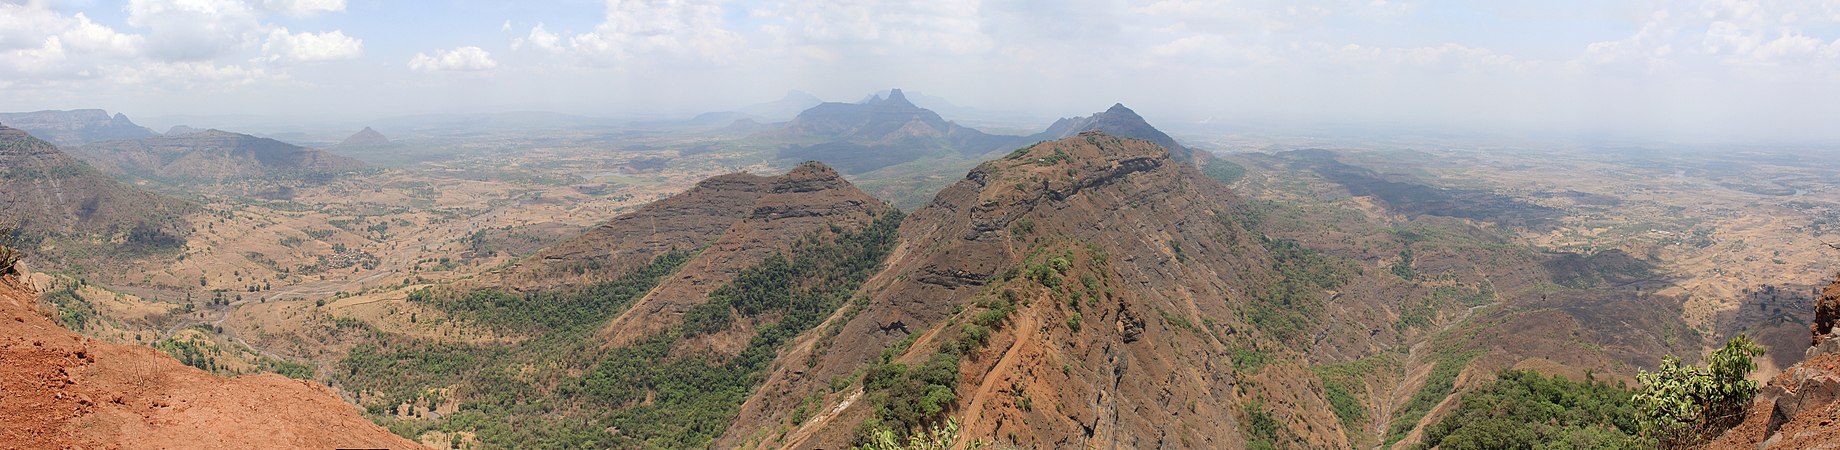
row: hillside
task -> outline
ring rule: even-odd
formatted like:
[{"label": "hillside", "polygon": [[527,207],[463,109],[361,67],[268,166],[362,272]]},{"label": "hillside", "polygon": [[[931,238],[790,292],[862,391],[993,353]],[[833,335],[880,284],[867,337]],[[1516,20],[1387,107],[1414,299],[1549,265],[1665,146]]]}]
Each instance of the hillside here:
[{"label": "hillside", "polygon": [[80,109],[82,110],[25,112],[17,113],[0,113],[0,122],[28,132],[40,138],[61,146],[73,146],[102,141],[122,139],[134,139],[157,136],[153,130],[134,124],[126,115],[118,113],[111,116],[102,109]]},{"label": "hillside", "polygon": [[[496,286],[521,291],[582,285],[606,281],[645,264],[663,253],[710,248],[721,252],[768,251],[830,222],[845,223],[862,222],[887,207],[844,180],[836,171],[822,164],[803,164],[786,174],[774,177],[740,173],[717,176],[701,181],[687,191],[652,203],[591,228],[582,235],[547,248],[500,271],[482,276],[477,285]],[[744,243],[764,239],[774,243],[767,248],[752,248]],[[724,245],[710,246],[726,240],[732,241]]]},{"label": "hillside", "polygon": [[0,390],[8,393],[0,398],[0,439],[18,448],[423,448],[365,420],[358,411],[322,385],[268,374],[223,378],[186,365],[151,348],[108,343],[83,337],[59,326],[37,309],[38,295],[15,275],[0,276],[0,339]]},{"label": "hillside", "polygon": [[[909,217],[888,267],[865,283],[866,308],[856,313],[832,316],[824,334],[802,336],[745,406],[721,443],[747,447],[835,448],[852,442],[864,420],[899,429],[950,414],[963,420],[966,435],[1026,447],[1236,447],[1244,445],[1241,407],[1221,330],[1232,329],[1240,301],[1203,301],[1244,298],[1248,286],[1272,276],[1265,268],[1270,257],[1235,223],[1216,214],[1234,202],[1232,194],[1189,168],[1173,163],[1165,151],[1151,142],[1088,132],[1069,139],[1037,144],[981,166]],[[782,427],[794,430],[782,436],[755,432]],[[810,418],[794,410],[828,411]]]},{"label": "hillside", "polygon": [[[846,304],[847,296],[885,256],[901,214],[858,190],[825,165],[808,162],[776,178],[737,173],[708,179],[689,190],[622,216],[494,274],[409,295],[410,306],[432,309],[451,320],[504,337],[496,342],[452,341],[374,331],[334,367],[341,388],[365,394],[358,401],[373,412],[372,418],[396,428],[472,435],[490,448],[530,446],[702,448],[732,421],[733,414],[784,342],[812,328],[823,316]],[[520,367],[549,368],[511,379],[501,376]],[[442,410],[441,417],[388,412]]]},{"label": "hillside", "polygon": [[147,178],[171,180],[206,180],[301,177],[306,175],[338,173],[360,169],[364,164],[352,159],[271,139],[217,130],[209,130],[196,133],[94,143],[74,149],[74,154],[100,166]]},{"label": "hillside", "polygon": [[782,159],[824,161],[847,173],[855,174],[930,157],[951,156],[977,156],[1023,142],[1019,137],[992,135],[947,121],[934,112],[917,106],[907,100],[901,90],[893,89],[887,98],[873,97],[861,103],[826,102],[807,109],[779,129],[760,132],[755,136],[793,142],[778,153]]},{"label": "hillside", "polygon": [[125,235],[124,248],[165,248],[179,245],[187,228],[181,216],[192,206],[132,188],[104,175],[88,165],[65,154],[52,144],[34,137],[21,130],[0,125],[0,226],[20,229],[31,239],[68,237],[75,241],[85,241],[98,236],[108,239]]}]

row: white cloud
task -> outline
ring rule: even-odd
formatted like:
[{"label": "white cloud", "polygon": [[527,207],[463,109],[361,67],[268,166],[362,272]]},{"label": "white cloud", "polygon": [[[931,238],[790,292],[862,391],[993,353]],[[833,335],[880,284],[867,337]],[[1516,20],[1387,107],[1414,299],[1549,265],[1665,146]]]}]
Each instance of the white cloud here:
[{"label": "white cloud", "polygon": [[362,55],[363,50],[361,40],[350,37],[337,30],[323,33],[304,32],[292,35],[285,27],[279,27],[272,30],[262,48],[263,60],[270,61],[282,60],[300,62],[356,59]]},{"label": "white cloud", "polygon": [[98,76],[104,65],[117,64],[137,56],[144,42],[140,36],[121,33],[92,21],[83,13],[66,16],[51,9],[45,2],[35,1],[20,3],[0,3],[0,71],[15,79],[10,84],[30,84],[40,81],[91,78]]},{"label": "white cloud", "polygon": [[546,31],[544,24],[538,23],[526,37],[513,39],[511,47],[516,51],[527,46],[546,53],[559,53],[565,50],[562,44],[560,35]]},{"label": "white cloud", "polygon": [[261,0],[261,4],[264,9],[292,16],[310,16],[322,13],[343,11],[346,7],[346,0]]},{"label": "white cloud", "polygon": [[724,10],[717,1],[703,0],[607,0],[605,19],[593,32],[577,34],[568,38],[569,46],[577,55],[590,62],[600,64],[622,63],[636,55],[647,54],[684,57],[707,62],[724,62],[734,57],[746,42],[738,33],[729,29],[724,19]]},{"label": "white cloud", "polygon": [[496,68],[497,64],[486,50],[474,46],[468,46],[447,50],[436,50],[433,57],[419,52],[408,62],[408,67],[413,70],[428,72],[441,71],[481,71]]},{"label": "white cloud", "polygon": [[265,33],[265,28],[259,19],[259,13],[248,4],[235,0],[130,0],[127,21],[129,25],[147,29],[147,55],[167,61],[206,61],[254,47]]},{"label": "white cloud", "polygon": [[916,50],[966,54],[986,52],[995,48],[996,41],[982,29],[981,1],[977,0],[895,0],[880,2],[789,2],[756,13],[769,22],[762,30],[783,45],[809,48],[837,48],[877,54],[903,53]]}]

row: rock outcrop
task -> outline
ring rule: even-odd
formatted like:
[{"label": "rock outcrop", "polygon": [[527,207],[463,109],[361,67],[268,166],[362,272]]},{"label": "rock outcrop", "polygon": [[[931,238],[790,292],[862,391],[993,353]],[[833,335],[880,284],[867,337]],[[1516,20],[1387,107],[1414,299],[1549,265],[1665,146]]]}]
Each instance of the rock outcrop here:
[{"label": "rock outcrop", "polygon": [[1726,433],[1707,448],[1723,450],[1840,448],[1840,340],[1832,339],[1837,305],[1840,301],[1840,275],[1823,290],[1817,302],[1815,323],[1811,326],[1813,345],[1806,350],[1806,359],[1774,376],[1760,391],[1747,412],[1744,422]]},{"label": "rock outcrop", "polygon": [[223,378],[186,365],[153,349],[91,340],[61,327],[36,308],[37,295],[16,276],[0,276],[0,393],[0,442],[11,448],[189,448],[212,449],[276,448],[424,448],[366,420],[357,408],[340,400],[331,389],[315,383],[266,374]]}]

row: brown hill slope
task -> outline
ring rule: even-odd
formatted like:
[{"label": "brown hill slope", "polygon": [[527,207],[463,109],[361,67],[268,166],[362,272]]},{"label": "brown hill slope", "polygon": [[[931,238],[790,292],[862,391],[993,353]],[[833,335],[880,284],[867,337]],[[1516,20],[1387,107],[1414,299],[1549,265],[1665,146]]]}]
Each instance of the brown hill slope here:
[{"label": "brown hill slope", "polygon": [[[870,303],[857,314],[839,313],[819,329],[836,328],[834,333],[808,335],[795,342],[749,401],[718,446],[835,448],[847,445],[865,420],[898,427],[911,418],[889,413],[915,399],[899,398],[915,375],[879,376],[875,374],[949,372],[947,385],[922,391],[956,392],[942,410],[963,419],[966,436],[1037,448],[1228,448],[1244,446],[1228,349],[1214,331],[1236,325],[1199,319],[1236,317],[1231,305],[1249,295],[1245,287],[1269,280],[1265,254],[1244,231],[1209,206],[1232,204],[1231,194],[1152,143],[1094,132],[1032,146],[981,166],[909,217],[887,268],[863,285]],[[848,380],[860,368],[869,374],[863,383],[835,390],[834,379]],[[1324,435],[1322,445],[1347,446],[1340,436]],[[783,426],[791,431],[780,437],[756,432]],[[1317,415],[1299,420],[1335,421],[1318,407]],[[822,399],[814,409],[800,406],[810,398]],[[814,416],[795,411],[825,411]]]},{"label": "brown hill slope", "polygon": [[36,309],[37,296],[15,276],[0,277],[0,393],[0,441],[17,448],[422,448],[364,419],[357,409],[339,399],[325,386],[269,374],[222,378],[185,365],[150,348],[115,344],[88,339],[55,324]]},{"label": "brown hill slope", "polygon": [[656,256],[674,250],[686,251],[704,248],[725,240],[729,243],[707,249],[712,258],[735,258],[735,252],[752,252],[749,257],[723,265],[744,266],[757,261],[758,252],[773,252],[780,244],[761,248],[743,243],[754,239],[790,240],[830,222],[868,221],[861,214],[886,208],[880,201],[861,192],[826,165],[810,162],[776,178],[737,172],[704,180],[688,190],[600,224],[577,237],[545,249],[501,271],[485,274],[468,286],[495,286],[517,291],[577,286],[615,278],[651,261]]},{"label": "brown hill slope", "polygon": [[[724,229],[718,238],[680,269],[676,277],[660,282],[658,286],[602,328],[601,335],[612,338],[612,345],[628,345],[682,323],[684,314],[693,307],[705,303],[711,291],[733,280],[736,274],[790,248],[796,241],[833,227],[855,230],[865,226],[890,207],[852,186],[828,166],[809,162],[780,177],[766,178],[751,206],[739,209],[748,214]],[[717,336],[706,340],[713,343],[728,342],[718,350],[733,355],[745,341],[725,340]]]},{"label": "brown hill slope", "polygon": [[[122,184],[62,152],[56,146],[32,136],[21,130],[0,125],[0,226],[15,227],[36,237],[79,234],[113,236],[118,234],[150,240],[148,244],[162,245],[179,243],[172,235],[182,233],[181,214],[189,207],[183,203],[138,190]],[[134,238],[129,244],[140,244]]]},{"label": "brown hill slope", "polygon": [[89,144],[73,150],[74,154],[99,165],[143,177],[162,179],[231,179],[265,177],[295,177],[312,174],[336,173],[360,169],[364,165],[353,159],[270,139],[217,130],[172,136],[161,136],[142,139],[109,141]]}]

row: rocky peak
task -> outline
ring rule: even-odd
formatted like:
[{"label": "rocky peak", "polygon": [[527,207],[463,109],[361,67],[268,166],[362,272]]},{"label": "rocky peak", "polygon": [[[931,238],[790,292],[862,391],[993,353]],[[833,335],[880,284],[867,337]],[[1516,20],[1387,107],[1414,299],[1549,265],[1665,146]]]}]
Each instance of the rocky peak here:
[{"label": "rocky peak", "polygon": [[882,102],[893,106],[916,107],[906,97],[901,89],[895,88],[890,91],[889,96]]}]

